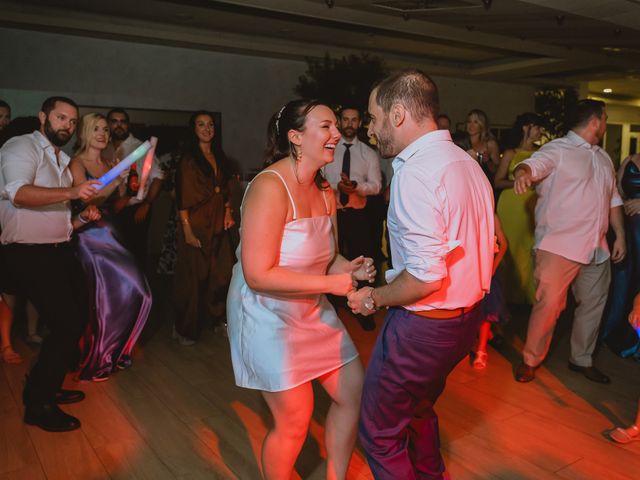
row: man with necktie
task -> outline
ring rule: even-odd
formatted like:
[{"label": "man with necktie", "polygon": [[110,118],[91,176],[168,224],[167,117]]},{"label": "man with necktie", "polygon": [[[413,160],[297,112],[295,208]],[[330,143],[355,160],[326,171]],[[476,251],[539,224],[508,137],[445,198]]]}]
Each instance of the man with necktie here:
[{"label": "man with necktie", "polygon": [[367,197],[378,194],[381,188],[381,172],[377,153],[369,146],[358,139],[357,133],[362,123],[360,111],[356,108],[350,106],[342,109],[340,113],[339,120],[342,137],[336,148],[334,156],[334,162],[325,166],[325,175],[336,195],[337,206],[339,245],[341,253],[350,260],[361,255],[373,257],[375,253],[372,248],[371,228],[365,212]]}]

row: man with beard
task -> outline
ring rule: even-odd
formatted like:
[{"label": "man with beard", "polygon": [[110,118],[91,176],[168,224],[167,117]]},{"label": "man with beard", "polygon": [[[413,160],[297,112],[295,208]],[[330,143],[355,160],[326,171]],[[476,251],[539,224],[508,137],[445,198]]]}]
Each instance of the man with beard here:
[{"label": "man with beard", "polygon": [[75,130],[78,116],[77,105],[66,97],[51,97],[44,101],[39,116],[41,127],[35,132],[10,139],[0,151],[0,212],[2,267],[7,292],[23,294],[32,302],[51,333],[43,341],[39,357],[26,380],[23,396],[25,406],[24,421],[48,431],[67,431],[79,428],[80,423],[78,419],[63,412],[57,405],[78,402],[84,398],[84,394],[79,391],[61,389],[66,372],[71,365],[88,316],[83,274],[70,241],[73,230],[89,222],[101,218],[96,206],[88,207],[75,217],[71,215],[70,201],[76,199],[86,202],[96,194],[96,180],[88,181],[75,187],[69,167],[70,158],[60,149],[69,141]]},{"label": "man with beard", "polygon": [[[568,368],[583,375],[593,382],[607,384],[611,379],[593,365],[593,358],[601,320],[609,292],[610,276],[610,259],[617,264],[625,257],[626,249],[623,209],[623,202],[617,189],[615,172],[611,159],[605,150],[598,146],[606,133],[607,117],[605,102],[587,99],[578,102],[571,113],[571,130],[564,136],[546,144],[516,167],[514,189],[515,194],[524,194],[535,183],[538,196],[535,211],[535,261],[534,276],[536,287],[536,298],[530,316],[526,341],[523,350],[523,360],[516,369],[515,378],[518,382],[531,382],[535,377],[535,372],[547,354],[558,317],[565,307],[569,287],[571,287],[576,303],[570,343],[571,351]],[[606,237],[610,225],[616,236],[610,253]]]},{"label": "man with beard", "polygon": [[[333,162],[325,166],[324,173],[336,196],[339,250],[342,255],[351,260],[361,255],[374,258],[379,257],[379,248],[376,252],[372,217],[366,209],[368,197],[378,194],[381,188],[381,173],[378,155],[373,149],[358,139],[357,133],[362,124],[360,110],[354,107],[346,106],[340,111],[339,120],[342,137],[335,150]],[[364,330],[373,330],[376,326],[371,318],[357,316],[358,320]]]},{"label": "man with beard", "polygon": [[369,135],[375,137],[382,157],[395,157],[387,224],[390,234],[393,268],[386,272],[387,285],[375,288],[366,287],[348,294],[348,302],[353,311],[369,315],[381,307],[390,307],[367,368],[362,399],[360,426],[360,438],[375,478],[381,480],[428,478],[443,479],[444,465],[439,450],[438,419],[433,406],[444,389],[447,376],[470,351],[483,318],[478,304],[490,287],[495,245],[492,189],[479,165],[465,152],[452,143],[449,131],[438,129],[436,121],[439,105],[437,87],[430,78],[419,70],[407,70],[395,74],[382,81],[371,93],[369,103],[370,122]]},{"label": "man with beard", "polygon": [[[147,255],[147,239],[150,220],[150,212],[151,206],[161,189],[164,174],[159,165],[158,157],[154,156],[151,170],[146,184],[142,202],[138,202],[134,197],[136,192],[129,189],[118,201],[116,205],[118,223],[129,249],[133,253],[141,267],[144,269]],[[107,119],[111,132],[111,141],[103,153],[105,160],[114,164],[123,159],[143,143],[130,133],[130,122],[128,113],[122,108],[114,108],[108,112]],[[144,160],[144,156],[134,164],[136,172],[141,176]],[[126,184],[131,184],[128,178]]]},{"label": "man with beard", "polygon": [[349,261],[360,255],[373,257],[374,253],[370,236],[371,226],[364,209],[367,203],[367,197],[378,194],[381,188],[381,174],[378,156],[374,150],[358,139],[357,133],[362,123],[360,112],[356,107],[345,107],[340,111],[339,120],[342,137],[335,150],[334,161],[326,166],[324,172],[327,180],[334,191],[337,202],[338,230],[340,251]]}]

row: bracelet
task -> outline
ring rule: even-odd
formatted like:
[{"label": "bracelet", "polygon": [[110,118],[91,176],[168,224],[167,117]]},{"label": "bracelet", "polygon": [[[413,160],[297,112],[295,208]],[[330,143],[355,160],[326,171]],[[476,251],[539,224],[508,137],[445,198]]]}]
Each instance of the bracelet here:
[{"label": "bracelet", "polygon": [[89,220],[84,219],[81,215],[82,214],[78,214],[77,219],[78,217],[78,219],[82,224],[86,224],[89,223]]}]

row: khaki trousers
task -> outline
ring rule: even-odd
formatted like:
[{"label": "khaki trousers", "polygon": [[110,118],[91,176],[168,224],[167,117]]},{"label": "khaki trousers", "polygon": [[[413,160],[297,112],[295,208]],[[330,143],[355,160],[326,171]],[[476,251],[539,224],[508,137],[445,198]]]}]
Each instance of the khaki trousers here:
[{"label": "khaki trousers", "polygon": [[577,303],[571,337],[571,354],[570,361],[576,365],[588,367],[592,365],[592,355],[595,348],[599,327],[607,298],[610,280],[610,264],[608,260],[599,264],[582,264],[569,260],[564,257],[542,250],[537,250],[535,260],[534,279],[536,287],[536,298],[529,321],[527,337],[523,353],[524,362],[530,366],[538,366],[544,359],[548,351],[558,317],[565,308],[568,289],[570,285]]}]

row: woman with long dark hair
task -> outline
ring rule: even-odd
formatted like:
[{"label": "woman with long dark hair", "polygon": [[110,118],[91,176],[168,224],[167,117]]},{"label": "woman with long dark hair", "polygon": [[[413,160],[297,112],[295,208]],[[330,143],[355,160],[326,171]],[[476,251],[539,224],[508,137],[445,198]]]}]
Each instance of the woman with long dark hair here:
[{"label": "woman with long dark hair", "polygon": [[231,177],[227,159],[220,145],[213,114],[207,111],[198,111],[192,115],[189,122],[190,134],[176,172],[176,200],[179,220],[182,228],[178,228],[176,269],[174,279],[174,303],[176,310],[174,337],[183,345],[192,345],[199,337],[204,323],[211,322],[222,325],[225,320],[225,299],[231,273],[232,255],[229,237],[226,231],[234,225],[229,194],[229,181]]},{"label": "woman with long dark hair", "polygon": [[497,205],[497,213],[502,225],[509,247],[503,265],[505,292],[508,302],[518,304],[533,304],[535,297],[535,290],[533,278],[533,252],[535,223],[534,210],[537,197],[535,191],[531,190],[523,195],[516,195],[513,190],[514,180],[513,173],[518,164],[531,156],[537,148],[536,142],[543,136],[545,120],[540,116],[531,112],[526,112],[517,117],[507,139],[506,148],[495,176],[495,187],[502,190]]},{"label": "woman with long dark hair", "polygon": [[316,101],[296,100],[288,103],[270,120],[268,134],[268,167],[257,175],[248,188],[242,209],[241,241],[228,297],[229,338],[236,383],[242,387],[260,390],[274,417],[274,424],[264,441],[262,449],[262,471],[265,479],[282,479],[291,477],[296,459],[304,443],[313,410],[313,392],[311,382],[317,379],[333,400],[326,421],[327,479],[344,479],[355,441],[363,376],[362,367],[355,346],[325,295],[346,296],[357,280],[374,280],[373,259],[360,257],[350,262],[337,253],[336,201],[331,189],[320,173],[322,167],[333,161],[334,150],[340,138],[335,115],[329,107]]}]

